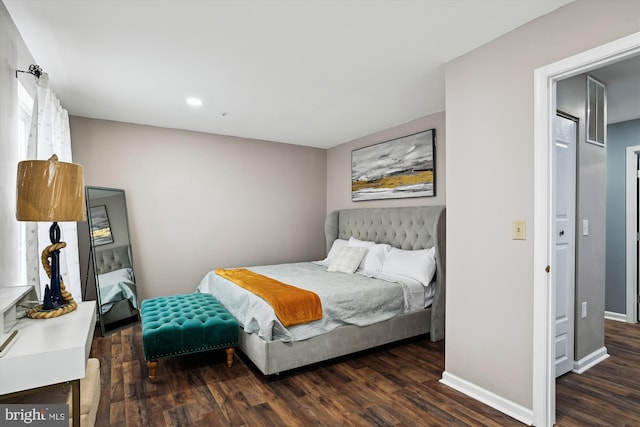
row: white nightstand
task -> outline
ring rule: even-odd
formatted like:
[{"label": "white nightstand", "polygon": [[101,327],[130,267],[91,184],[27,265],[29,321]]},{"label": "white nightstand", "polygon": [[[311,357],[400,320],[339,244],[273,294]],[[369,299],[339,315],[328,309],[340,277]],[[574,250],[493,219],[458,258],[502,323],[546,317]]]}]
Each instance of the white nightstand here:
[{"label": "white nightstand", "polygon": [[72,413],[74,425],[79,425],[80,415],[80,379],[84,377],[95,328],[95,301],[79,302],[77,310],[52,319],[35,319],[25,318],[19,321],[13,330],[18,330],[15,343],[0,359],[0,399],[16,393],[62,383],[71,383],[73,395]]}]

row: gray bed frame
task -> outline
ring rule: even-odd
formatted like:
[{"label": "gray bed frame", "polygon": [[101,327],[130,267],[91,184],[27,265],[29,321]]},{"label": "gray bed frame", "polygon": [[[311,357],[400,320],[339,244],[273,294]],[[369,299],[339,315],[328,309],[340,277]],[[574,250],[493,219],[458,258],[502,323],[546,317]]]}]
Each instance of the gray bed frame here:
[{"label": "gray bed frame", "polygon": [[[98,274],[102,274],[117,270],[124,268],[133,268],[131,260],[131,246],[125,245],[99,250],[101,249],[95,249],[95,267]],[[106,312],[100,314],[100,320],[104,327],[110,324],[114,324],[119,322],[123,319],[131,318],[138,315],[138,310],[126,299],[116,303]]]},{"label": "gray bed frame", "polygon": [[256,366],[264,375],[273,375],[301,367],[423,334],[429,333],[432,342],[444,339],[445,282],[446,274],[445,256],[446,252],[446,218],[444,205],[415,207],[352,209],[335,211],[328,215],[325,222],[327,252],[335,239],[348,239],[352,236],[358,239],[386,243],[398,248],[416,250],[435,246],[436,260],[436,289],[432,306],[421,311],[401,315],[380,323],[364,327],[349,325],[340,327],[330,332],[307,340],[294,342],[266,341],[254,334],[241,331],[239,348]]},{"label": "gray bed frame", "polygon": [[130,253],[130,245],[121,246],[104,249],[95,249],[96,262],[95,266],[98,274],[102,274],[124,268],[132,268]]}]

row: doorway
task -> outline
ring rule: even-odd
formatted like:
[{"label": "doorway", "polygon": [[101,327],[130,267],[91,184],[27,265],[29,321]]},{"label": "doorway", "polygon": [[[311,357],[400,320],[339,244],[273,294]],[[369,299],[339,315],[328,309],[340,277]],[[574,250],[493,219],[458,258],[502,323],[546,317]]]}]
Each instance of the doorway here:
[{"label": "doorway", "polygon": [[631,323],[640,322],[640,284],[639,279],[640,275],[638,271],[640,267],[640,242],[637,237],[640,237],[640,213],[638,207],[640,195],[640,146],[632,146],[626,148],[626,166],[625,170],[626,182],[625,198],[626,202],[626,259],[626,321]]},{"label": "doorway", "polygon": [[555,424],[555,322],[556,300],[553,287],[556,272],[553,263],[554,246],[553,225],[554,201],[552,197],[553,167],[553,123],[556,112],[556,100],[555,93],[557,81],[583,73],[596,68],[640,54],[640,33],[636,33],[623,38],[535,70],[534,77],[534,220],[536,226],[534,230],[534,323],[533,343],[535,351],[533,357],[533,424],[540,426],[549,426]]}]

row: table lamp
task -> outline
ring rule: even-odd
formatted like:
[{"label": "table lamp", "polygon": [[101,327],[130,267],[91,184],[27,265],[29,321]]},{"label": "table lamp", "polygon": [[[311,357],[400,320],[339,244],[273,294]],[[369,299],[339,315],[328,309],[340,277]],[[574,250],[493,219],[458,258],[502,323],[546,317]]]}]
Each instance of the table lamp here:
[{"label": "table lamp", "polygon": [[52,243],[43,250],[41,259],[45,270],[51,281],[51,285],[45,286],[43,303],[30,310],[27,315],[33,318],[49,318],[63,315],[76,309],[77,305],[72,296],[65,288],[60,274],[59,263],[60,250],[66,246],[66,242],[60,242],[60,229],[57,222],[68,221],[82,221],[86,220],[83,172],[82,166],[73,163],[59,162],[55,154],[47,160],[31,160],[19,162],[17,174],[17,203],[16,218],[20,221],[53,221],[48,234]]}]

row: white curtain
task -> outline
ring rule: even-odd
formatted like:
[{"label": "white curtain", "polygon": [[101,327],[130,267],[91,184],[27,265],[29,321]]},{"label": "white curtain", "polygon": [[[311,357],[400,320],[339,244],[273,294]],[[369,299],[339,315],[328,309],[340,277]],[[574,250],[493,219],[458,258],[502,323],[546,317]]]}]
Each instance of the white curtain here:
[{"label": "white curtain", "polygon": [[[33,112],[27,152],[27,160],[46,160],[56,153],[59,161],[72,162],[71,145],[68,112],[62,108],[58,99],[51,89],[49,83],[48,75],[44,73],[37,81],[37,90],[34,102]],[[43,269],[40,259],[43,249],[50,244],[49,231],[51,223],[37,222],[27,222],[26,228],[27,262],[27,275],[28,283],[34,285],[39,292],[39,299],[44,295],[44,287],[51,282]],[[76,222],[60,222],[61,240],[68,245],[60,251],[60,271],[66,288],[73,296],[76,301],[81,301],[81,281],[80,277],[77,232]]]}]

